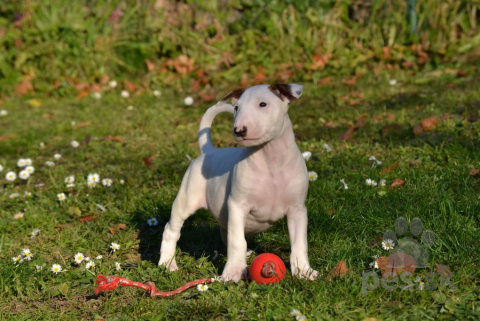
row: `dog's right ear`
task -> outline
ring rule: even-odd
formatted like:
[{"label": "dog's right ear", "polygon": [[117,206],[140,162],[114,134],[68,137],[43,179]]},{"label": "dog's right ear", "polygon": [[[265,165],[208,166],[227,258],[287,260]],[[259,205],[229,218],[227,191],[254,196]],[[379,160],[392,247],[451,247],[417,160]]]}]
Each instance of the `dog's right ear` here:
[{"label": "dog's right ear", "polygon": [[232,106],[233,105],[235,105],[237,101],[243,93],[245,91],[242,89],[239,89],[232,91],[226,95],[223,99],[218,102],[217,105],[220,106],[230,99],[231,99]]}]

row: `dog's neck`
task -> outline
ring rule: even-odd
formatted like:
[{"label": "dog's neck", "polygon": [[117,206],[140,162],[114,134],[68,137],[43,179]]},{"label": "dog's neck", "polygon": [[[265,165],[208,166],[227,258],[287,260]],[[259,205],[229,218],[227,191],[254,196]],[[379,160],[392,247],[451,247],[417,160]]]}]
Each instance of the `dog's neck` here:
[{"label": "dog's neck", "polygon": [[277,170],[281,170],[290,163],[293,158],[298,157],[298,148],[295,141],[292,124],[289,118],[288,114],[286,114],[282,130],[280,132],[275,138],[261,145],[257,146],[248,147],[248,155],[247,160],[258,166],[258,164],[262,164],[274,172]]}]

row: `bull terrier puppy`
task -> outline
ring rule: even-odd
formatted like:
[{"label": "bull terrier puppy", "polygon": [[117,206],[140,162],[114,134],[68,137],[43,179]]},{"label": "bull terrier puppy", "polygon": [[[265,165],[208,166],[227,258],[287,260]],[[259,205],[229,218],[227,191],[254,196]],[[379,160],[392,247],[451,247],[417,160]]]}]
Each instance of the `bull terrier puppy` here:
[{"label": "bull terrier puppy", "polygon": [[[176,246],[184,221],[198,209],[208,209],[219,223],[222,239],[227,247],[227,262],[221,277],[223,281],[238,281],[247,276],[247,244],[245,236],[265,231],[282,218],[287,218],[291,247],[290,261],[292,274],[301,278],[315,279],[319,274],[309,266],[307,244],[307,211],[305,204],[309,181],[305,162],[296,144],[291,122],[288,115],[289,103],[299,98],[303,91],[303,86],[296,84],[286,85],[260,85],[232,91],[219,102],[207,110],[202,119],[200,126],[198,139],[201,155],[192,161],[183,178],[180,189],[173,204],[170,221],[166,224],[161,245],[159,265],[164,265],[171,271],[178,270],[175,255]],[[213,146],[211,139],[211,125],[215,116],[222,112],[234,113],[233,136],[241,147],[218,149]],[[226,103],[231,98],[231,105]]]}]

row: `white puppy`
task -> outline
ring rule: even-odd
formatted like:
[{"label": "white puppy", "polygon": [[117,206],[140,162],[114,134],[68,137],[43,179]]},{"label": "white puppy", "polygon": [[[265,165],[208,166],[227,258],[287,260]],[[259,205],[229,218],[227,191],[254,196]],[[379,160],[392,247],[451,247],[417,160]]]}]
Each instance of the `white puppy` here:
[{"label": "white puppy", "polygon": [[[308,187],[308,177],[305,162],[296,144],[291,122],[288,115],[289,102],[300,98],[304,87],[296,84],[287,85],[260,85],[251,87],[245,90],[235,90],[206,112],[202,119],[198,138],[201,155],[192,162],[184,177],[178,194],[173,204],[170,221],[166,224],[162,240],[159,265],[165,265],[172,271],[178,269],[175,257],[176,244],[180,236],[180,230],[185,220],[197,210],[203,208],[210,210],[220,226],[222,238],[227,246],[228,259],[221,277],[225,281],[237,281],[246,276],[247,269],[246,260],[247,247],[245,235],[258,233],[266,230],[283,217],[287,218],[291,247],[290,261],[292,274],[304,278],[315,279],[319,273],[311,269],[308,258],[307,241],[307,211],[305,204]],[[215,116],[222,112],[230,112],[234,114],[233,134],[237,142],[244,147],[219,149],[212,146],[210,127]],[[231,98],[232,105],[224,103]]]}]

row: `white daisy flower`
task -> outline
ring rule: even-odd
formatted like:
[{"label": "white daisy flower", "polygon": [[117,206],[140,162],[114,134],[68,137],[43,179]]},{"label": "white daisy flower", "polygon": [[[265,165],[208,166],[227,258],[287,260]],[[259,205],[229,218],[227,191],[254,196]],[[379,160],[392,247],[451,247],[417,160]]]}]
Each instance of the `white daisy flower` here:
[{"label": "white daisy flower", "polygon": [[157,226],[158,224],[158,220],[154,217],[151,218],[147,220],[147,224],[150,226]]},{"label": "white daisy flower", "polygon": [[53,264],[51,270],[53,273],[57,274],[61,272],[62,272],[62,268],[60,264]]},{"label": "white daisy flower", "polygon": [[7,173],[5,177],[6,180],[9,181],[14,181],[17,177],[16,173],[12,171],[11,171]]},{"label": "white daisy flower", "polygon": [[299,310],[295,309],[292,309],[290,313],[290,315],[294,317],[301,316],[302,314]]},{"label": "white daisy flower", "polygon": [[45,147],[45,143],[44,142],[40,142],[39,145],[40,149],[44,149]]},{"label": "white daisy flower", "polygon": [[24,159],[25,162],[25,166],[31,166],[33,162],[32,161],[30,158]]},{"label": "white daisy flower", "polygon": [[61,193],[57,194],[57,197],[59,201],[63,201],[66,200],[66,195],[64,193]]},{"label": "white daisy flower", "polygon": [[71,188],[75,187],[75,184],[71,183],[66,185],[67,188]]},{"label": "white daisy flower", "polygon": [[19,174],[19,178],[24,179],[22,180],[26,180],[30,177],[30,173],[28,171],[24,170],[22,170]]},{"label": "white daisy flower", "polygon": [[55,163],[51,161],[47,161],[46,160],[45,165],[49,167],[53,167],[55,164]]},{"label": "white daisy flower", "polygon": [[33,174],[35,172],[35,168],[32,166],[27,166],[26,168],[25,166],[25,172],[26,170],[29,174]]},{"label": "white daisy flower", "polygon": [[389,85],[394,86],[397,84],[397,80],[396,79],[392,79],[390,80],[389,81]]},{"label": "white daisy flower", "polygon": [[378,185],[377,184],[373,179],[372,181],[369,177],[367,180],[366,178],[366,185],[374,187]]},{"label": "white daisy flower", "polygon": [[112,179],[108,178],[106,178],[102,180],[103,187],[104,186],[110,187],[112,184]]},{"label": "white daisy flower", "polygon": [[421,279],[420,277],[417,277],[415,280],[416,283],[418,283],[418,290],[422,290],[420,291],[424,290],[424,283]]},{"label": "white daisy flower", "polygon": [[134,106],[130,105],[127,107],[127,110],[132,111],[130,110],[134,110]]},{"label": "white daisy flower", "polygon": [[24,213],[20,212],[19,212],[15,214],[14,215],[14,219],[20,219],[24,217]]},{"label": "white daisy flower", "polygon": [[125,90],[121,91],[121,97],[124,98],[129,98],[130,96],[129,92]]},{"label": "white daisy flower", "polygon": [[20,263],[22,261],[22,257],[20,255],[18,256],[12,257],[12,260],[14,264]]},{"label": "white daisy flower", "polygon": [[39,265],[35,265],[35,271],[38,272],[42,271],[43,269],[43,267]]},{"label": "white daisy flower", "polygon": [[83,259],[87,262],[91,261],[91,258],[90,257],[86,257]]},{"label": "white daisy flower", "polygon": [[106,211],[105,207],[100,204],[96,204],[96,207],[103,212],[107,212]]},{"label": "white daisy flower", "polygon": [[4,116],[8,115],[8,111],[6,110],[0,110],[0,116]]},{"label": "white daisy flower", "polygon": [[88,183],[89,182],[93,182],[98,183],[100,182],[100,178],[99,174],[95,173],[93,174],[89,174],[87,178]]},{"label": "white daisy flower", "polygon": [[19,193],[13,193],[9,195],[10,200],[11,199],[14,199],[19,197]]},{"label": "white daisy flower", "polygon": [[90,269],[95,267],[95,263],[93,261],[89,261],[90,262],[87,262],[85,267],[87,268],[85,269]]},{"label": "white daisy flower", "polygon": [[101,93],[99,92],[93,92],[92,95],[93,98],[97,99],[101,99],[102,97]]},{"label": "white daisy flower", "polygon": [[71,175],[69,177],[68,175],[65,179],[65,183],[70,184],[75,182],[75,176]]},{"label": "white daisy flower", "polygon": [[326,142],[325,144],[324,142],[323,147],[327,152],[331,152],[332,150],[328,144]]},{"label": "white daisy flower", "polygon": [[31,197],[32,195],[32,193],[28,191],[25,191],[24,196],[25,197]]},{"label": "white daisy flower", "polygon": [[62,155],[57,153],[58,154],[54,154],[53,158],[56,160],[60,160],[62,157]]},{"label": "white daisy flower", "polygon": [[34,229],[33,230],[30,237],[33,238],[37,236],[41,231],[41,230],[36,228]]},{"label": "white daisy flower", "polygon": [[201,292],[207,291],[208,289],[208,285],[206,284],[198,284],[197,286],[197,290]]},{"label": "white daisy flower", "polygon": [[311,158],[312,154],[311,152],[307,151],[306,151],[302,153],[302,155],[305,160],[306,161],[307,161]]},{"label": "white daisy flower", "polygon": [[0,172],[3,171],[4,168],[3,165],[0,164]]},{"label": "white daisy flower", "polygon": [[22,168],[23,167],[27,166],[26,161],[25,159],[21,158],[19,160],[18,158],[17,165],[17,166]]},{"label": "white daisy flower", "polygon": [[306,321],[307,319],[308,318],[304,315],[299,315],[301,316],[297,316],[296,319],[298,321],[305,320]]},{"label": "white daisy flower", "polygon": [[379,183],[380,186],[385,187],[386,185],[386,180],[385,179],[381,179]]},{"label": "white daisy flower", "polygon": [[310,171],[309,173],[308,171],[308,176],[310,181],[316,181],[318,178],[318,174],[316,172],[312,171]]},{"label": "white daisy flower", "polygon": [[113,251],[114,253],[115,251],[120,249],[120,245],[114,242],[112,242],[110,247]]},{"label": "white daisy flower", "polygon": [[70,142],[72,143],[70,143],[73,148],[78,148],[80,145],[78,141],[74,140],[72,141]]},{"label": "white daisy flower", "polygon": [[376,163],[377,166],[382,164],[382,162],[375,158],[377,157],[374,156],[370,156],[369,159],[371,161],[377,162]]},{"label": "white daisy flower", "polygon": [[122,185],[126,184],[124,183],[126,182],[122,179],[118,182]]},{"label": "white daisy flower", "polygon": [[389,250],[394,248],[395,246],[395,245],[394,241],[389,239],[386,239],[382,241],[382,248],[385,250]]},{"label": "white daisy flower", "polygon": [[156,97],[160,97],[162,94],[163,93],[159,90],[153,90],[153,95]]},{"label": "white daisy flower", "polygon": [[102,255],[98,255],[95,259],[99,260],[103,259],[103,256]]},{"label": "white daisy flower", "polygon": [[372,262],[369,264],[370,268],[378,269],[379,268],[378,263],[379,262],[376,261]]},{"label": "white daisy flower", "polygon": [[[88,187],[92,188],[96,187],[97,183],[93,181],[88,181],[87,183]],[[88,197],[88,194],[87,195]]]},{"label": "white daisy flower", "polygon": [[22,254],[25,258],[25,259],[29,261],[31,260],[33,256],[31,252],[28,248],[26,248],[22,250]]},{"label": "white daisy flower", "polygon": [[193,105],[194,101],[194,99],[190,96],[189,96],[184,99],[184,103],[186,106],[190,106]]},{"label": "white daisy flower", "polygon": [[341,183],[344,187],[344,189],[348,189],[348,185],[346,183],[344,179],[341,179],[340,181]]},{"label": "white daisy flower", "polygon": [[119,262],[115,262],[115,268],[117,271],[121,270],[121,264]]},{"label": "white daisy flower", "polygon": [[118,84],[117,81],[113,80],[109,82],[108,85],[112,88],[116,88]]},{"label": "white daisy flower", "polygon": [[74,257],[74,261],[76,264],[80,264],[85,258],[83,254],[84,253],[79,253],[81,252],[77,253],[76,253]]}]

